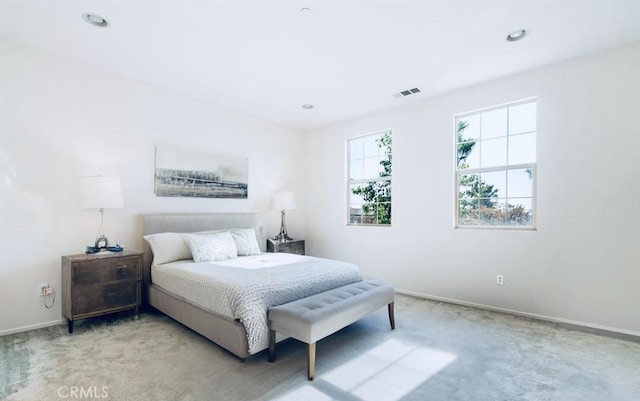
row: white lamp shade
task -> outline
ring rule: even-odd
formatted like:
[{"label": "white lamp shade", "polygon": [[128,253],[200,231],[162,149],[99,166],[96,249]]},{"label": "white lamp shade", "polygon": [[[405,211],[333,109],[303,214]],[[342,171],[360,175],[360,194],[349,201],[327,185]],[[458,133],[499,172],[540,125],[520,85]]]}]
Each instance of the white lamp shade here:
[{"label": "white lamp shade", "polygon": [[82,177],[80,188],[80,207],[87,209],[116,208],[123,208],[124,206],[122,190],[120,180],[118,177],[103,175],[95,176]]},{"label": "white lamp shade", "polygon": [[273,196],[272,203],[272,208],[276,210],[291,210],[296,208],[296,202],[293,193],[290,191],[283,191],[285,192],[278,193]]}]

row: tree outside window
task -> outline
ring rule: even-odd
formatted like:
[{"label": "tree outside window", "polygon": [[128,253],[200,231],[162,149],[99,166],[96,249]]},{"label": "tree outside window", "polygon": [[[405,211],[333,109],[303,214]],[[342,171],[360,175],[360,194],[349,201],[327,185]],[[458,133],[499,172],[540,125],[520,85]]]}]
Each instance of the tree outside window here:
[{"label": "tree outside window", "polygon": [[383,131],[376,133],[347,140],[348,158],[348,213],[350,225],[391,225],[391,189],[392,167],[392,131]]},{"label": "tree outside window", "polygon": [[456,148],[457,153],[456,168],[457,189],[456,198],[457,208],[456,227],[509,227],[532,228],[534,224],[534,188],[536,164],[536,100],[528,100],[472,113],[457,116],[455,120]]}]

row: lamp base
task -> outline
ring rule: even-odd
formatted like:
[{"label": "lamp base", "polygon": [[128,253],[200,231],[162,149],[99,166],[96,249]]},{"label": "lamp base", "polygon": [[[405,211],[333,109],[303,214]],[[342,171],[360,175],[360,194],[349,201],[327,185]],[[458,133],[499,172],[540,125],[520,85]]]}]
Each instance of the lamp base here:
[{"label": "lamp base", "polygon": [[91,254],[98,253],[103,251],[116,252],[123,252],[124,248],[117,244],[114,246],[109,246],[107,237],[103,235],[99,235],[96,239],[94,246],[87,246],[85,252],[87,254]]},{"label": "lamp base", "polygon": [[273,236],[273,240],[280,242],[294,241],[293,240],[293,238],[289,237],[286,233],[282,233],[282,232],[274,237]]},{"label": "lamp base", "polygon": [[109,246],[108,245],[108,241],[107,237],[102,234],[97,237],[95,241],[94,246],[87,246],[85,252],[86,254],[90,254],[97,253],[99,252],[108,250]]},{"label": "lamp base", "polygon": [[281,210],[281,228],[280,233],[273,238],[273,240],[280,242],[292,241],[293,239],[292,238],[288,236],[286,228],[285,219],[285,210]]},{"label": "lamp base", "polygon": [[100,248],[98,249],[106,248],[109,246],[107,237],[103,234],[97,237],[94,244],[94,248]]}]

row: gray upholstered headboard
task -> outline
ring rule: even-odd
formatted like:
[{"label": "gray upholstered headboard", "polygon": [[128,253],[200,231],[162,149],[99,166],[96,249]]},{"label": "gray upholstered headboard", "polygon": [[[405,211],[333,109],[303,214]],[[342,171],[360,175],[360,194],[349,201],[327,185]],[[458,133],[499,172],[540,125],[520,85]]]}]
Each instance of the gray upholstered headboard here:
[{"label": "gray upholstered headboard", "polygon": [[[141,228],[142,236],[150,234],[165,232],[194,232],[221,229],[242,228],[252,228],[256,229],[257,223],[257,215],[254,213],[180,213],[178,214],[151,214],[141,215]],[[147,242],[143,240],[144,251],[145,251],[143,271],[144,279],[145,283],[150,283],[150,267],[152,260],[151,250]]]}]

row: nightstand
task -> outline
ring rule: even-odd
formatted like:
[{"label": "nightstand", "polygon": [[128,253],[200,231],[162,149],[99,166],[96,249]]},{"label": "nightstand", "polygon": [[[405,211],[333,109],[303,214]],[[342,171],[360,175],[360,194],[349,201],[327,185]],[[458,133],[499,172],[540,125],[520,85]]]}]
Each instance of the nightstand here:
[{"label": "nightstand", "polygon": [[295,240],[283,242],[271,239],[267,239],[267,252],[279,252],[296,254],[305,255],[305,240]]},{"label": "nightstand", "polygon": [[116,253],[108,252],[102,252],[94,254],[83,254],[62,256],[62,315],[68,319],[68,332],[73,333],[73,321],[82,319],[130,309],[134,309],[137,317],[141,303],[141,293],[143,252],[137,251],[125,251]]}]

